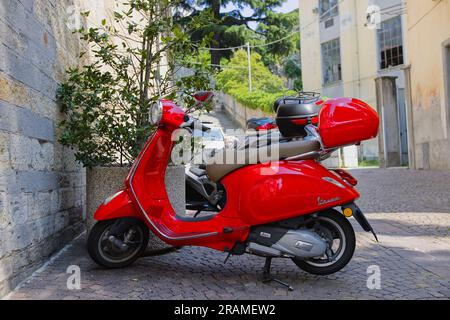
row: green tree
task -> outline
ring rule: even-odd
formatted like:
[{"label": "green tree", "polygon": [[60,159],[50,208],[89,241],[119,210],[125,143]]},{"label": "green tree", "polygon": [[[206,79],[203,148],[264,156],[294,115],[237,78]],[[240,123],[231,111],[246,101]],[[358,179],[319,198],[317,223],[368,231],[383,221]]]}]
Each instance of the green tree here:
[{"label": "green tree", "polygon": [[[189,34],[194,29],[202,25],[208,19],[198,15],[182,27],[175,23],[170,12],[184,1],[178,0],[131,0],[125,4],[125,10],[115,11],[113,21],[102,20],[100,27],[78,30],[81,38],[89,48],[88,53],[92,55],[92,62],[80,67],[67,70],[68,80],[58,89],[58,97],[61,102],[62,110],[66,115],[66,119],[60,123],[62,144],[74,148],[76,158],[88,167],[100,165],[127,165],[133,161],[150,134],[152,129],[148,122],[149,106],[161,97],[168,96],[174,97],[176,92],[182,89],[188,90],[207,89],[210,83],[205,71],[192,57],[205,43],[192,44]],[[183,65],[195,70],[191,76],[174,81],[174,73]],[[163,67],[167,72],[160,72]]]},{"label": "green tree", "polygon": [[243,50],[238,50],[226,65],[223,66],[223,70],[217,75],[217,84],[222,91],[231,95],[244,105],[251,108],[264,110],[266,112],[272,112],[272,106],[276,99],[286,95],[294,94],[288,90],[283,84],[283,80],[279,77],[273,74],[264,64],[261,57],[258,53],[252,53],[251,57],[252,79],[252,86],[253,90],[250,92],[249,88],[247,52]]},{"label": "green tree", "polygon": [[[287,0],[188,0],[183,3],[182,9],[180,12],[181,19],[177,20],[181,23],[206,11],[212,14],[212,18],[209,23],[202,28],[197,30],[191,35],[193,40],[197,41],[206,37],[212,37],[210,56],[212,65],[219,65],[222,57],[228,58],[232,55],[232,51],[213,50],[216,48],[221,48],[239,46],[245,45],[248,41],[252,44],[260,44],[271,39],[279,39],[280,34],[284,35],[292,31],[291,25],[294,19],[290,16],[274,12],[275,8],[283,4]],[[279,54],[289,55],[291,48],[291,39],[286,39],[281,46],[273,46],[268,49],[276,55]],[[244,16],[241,12],[244,7],[252,8],[253,14],[250,16]],[[224,12],[223,10],[230,2],[238,8],[230,12]],[[250,24],[254,22],[259,23],[259,30],[253,30]],[[274,26],[278,23],[278,27]]]},{"label": "green tree", "polygon": [[[289,13],[279,13],[269,12],[265,21],[259,24],[257,29],[257,33],[262,36],[269,45],[257,48],[257,51],[262,55],[266,65],[271,66],[282,63],[283,59],[287,58],[296,53],[300,50],[299,14],[298,10],[295,10]],[[280,39],[284,39],[281,42]],[[274,42],[274,44],[269,44]]]},{"label": "green tree", "polygon": [[302,78],[302,74],[299,54],[296,54],[286,59],[285,58],[284,64],[283,71],[286,76],[289,80],[293,81],[293,89],[296,91],[301,91],[303,87]]}]

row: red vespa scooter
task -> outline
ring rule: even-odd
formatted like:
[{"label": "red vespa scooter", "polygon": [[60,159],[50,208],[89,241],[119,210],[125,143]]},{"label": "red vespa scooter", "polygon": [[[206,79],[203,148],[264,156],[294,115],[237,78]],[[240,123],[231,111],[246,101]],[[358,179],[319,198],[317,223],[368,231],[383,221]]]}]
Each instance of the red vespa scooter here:
[{"label": "red vespa scooter", "polygon": [[[210,213],[206,215],[178,216],[172,207],[165,188],[165,172],[175,143],[172,138],[173,131],[181,129],[193,131],[196,127],[205,131],[209,129],[169,100],[162,100],[151,107],[150,121],[158,126],[135,161],[125,182],[125,188],[105,200],[93,216],[97,220],[88,237],[88,252],[95,262],[106,268],[118,268],[127,266],[134,262],[146,248],[149,238],[148,228],[163,241],[176,247],[189,246],[202,246],[225,252],[231,255],[253,254],[266,258],[263,280],[281,282],[270,276],[271,258],[289,258],[301,269],[313,274],[326,275],[337,272],[348,264],[355,250],[355,233],[347,218],[353,216],[365,231],[374,233],[372,228],[354,201],[360,197],[354,187],[357,182],[350,174],[343,170],[328,170],[319,163],[338,148],[359,143],[378,136],[379,118],[371,107],[360,100],[343,98],[327,100],[319,106],[315,97],[301,97],[296,105],[287,106],[292,111],[315,107],[320,109],[318,127],[310,124],[305,127],[307,137],[281,137],[279,141],[250,148],[235,148],[236,159],[246,159],[241,163],[212,161],[207,165],[196,169],[195,174],[204,185],[207,195],[197,209]],[[249,161],[251,153],[265,152],[272,158],[263,162],[258,155],[255,162]],[[225,150],[217,152],[213,159],[224,159]],[[203,195],[194,191],[198,201]],[[277,148],[277,152],[269,152],[267,148]],[[200,100],[209,98],[201,95]]]}]

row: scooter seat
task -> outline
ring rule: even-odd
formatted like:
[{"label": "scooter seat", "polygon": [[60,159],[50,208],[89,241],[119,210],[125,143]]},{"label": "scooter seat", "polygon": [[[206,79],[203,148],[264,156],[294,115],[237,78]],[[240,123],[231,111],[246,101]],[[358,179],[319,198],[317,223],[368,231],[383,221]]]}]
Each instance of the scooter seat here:
[{"label": "scooter seat", "polygon": [[[320,143],[316,140],[294,140],[290,141],[276,143],[268,146],[256,147],[245,149],[229,149],[221,150],[212,157],[208,162],[206,169],[208,175],[211,180],[215,182],[219,181],[227,175],[237,170],[246,166],[255,164],[273,162],[300,155],[314,152],[320,150]],[[315,158],[315,155],[311,155],[311,159]]]}]

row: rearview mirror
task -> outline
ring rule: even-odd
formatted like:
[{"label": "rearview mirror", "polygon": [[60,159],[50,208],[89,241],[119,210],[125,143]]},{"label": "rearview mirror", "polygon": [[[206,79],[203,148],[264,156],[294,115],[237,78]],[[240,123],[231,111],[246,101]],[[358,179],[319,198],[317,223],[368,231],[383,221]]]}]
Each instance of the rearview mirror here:
[{"label": "rearview mirror", "polygon": [[194,94],[194,98],[197,102],[199,104],[206,103],[210,101],[214,97],[214,93],[211,91],[199,91]]}]

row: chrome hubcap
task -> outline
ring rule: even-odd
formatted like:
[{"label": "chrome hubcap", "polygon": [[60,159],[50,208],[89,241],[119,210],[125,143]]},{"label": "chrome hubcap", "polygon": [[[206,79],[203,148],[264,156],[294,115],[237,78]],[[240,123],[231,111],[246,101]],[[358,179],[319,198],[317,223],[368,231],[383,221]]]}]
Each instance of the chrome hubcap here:
[{"label": "chrome hubcap", "polygon": [[325,217],[318,217],[314,225],[313,230],[327,242],[327,248],[324,255],[320,257],[315,258],[306,260],[305,262],[313,266],[320,267],[327,267],[332,265],[338,261],[343,255],[346,248],[346,240],[344,232],[339,224],[333,220]]}]

